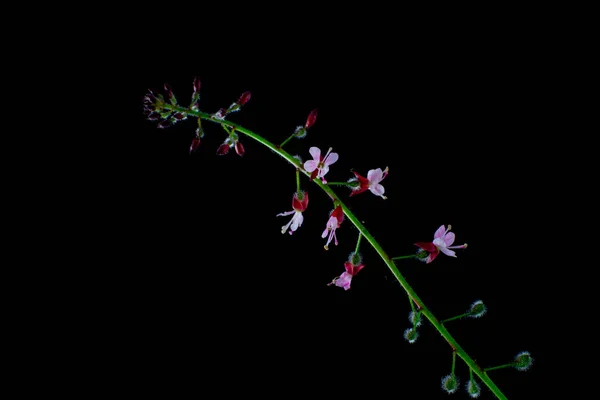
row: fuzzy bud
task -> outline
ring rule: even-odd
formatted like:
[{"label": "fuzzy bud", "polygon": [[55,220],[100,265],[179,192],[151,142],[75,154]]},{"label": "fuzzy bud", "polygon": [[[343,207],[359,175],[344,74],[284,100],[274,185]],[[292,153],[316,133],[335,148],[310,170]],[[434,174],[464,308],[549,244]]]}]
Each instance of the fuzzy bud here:
[{"label": "fuzzy bud", "polygon": [[459,381],[455,374],[451,374],[446,376],[442,379],[442,383],[441,385],[443,390],[444,390],[449,394],[456,392],[459,386]]},{"label": "fuzzy bud", "polygon": [[417,339],[419,335],[418,331],[412,327],[411,328],[407,328],[404,332],[404,337],[408,342],[412,344],[412,343],[416,342]]},{"label": "fuzzy bud", "polygon": [[475,398],[479,397],[481,393],[481,389],[478,383],[473,380],[469,380],[466,384],[466,390],[470,397]]},{"label": "fuzzy bud", "polygon": [[479,300],[473,303],[470,307],[469,312],[469,317],[474,318],[479,318],[483,316],[486,313],[487,309],[483,302]]},{"label": "fuzzy bud", "polygon": [[410,323],[417,327],[421,325],[421,313],[419,312],[414,313],[416,312],[411,311],[409,314],[409,319]]},{"label": "fuzzy bud", "polygon": [[514,366],[517,370],[521,371],[525,371],[529,369],[531,367],[533,360],[529,352],[525,351],[518,353],[516,357],[515,356]]}]

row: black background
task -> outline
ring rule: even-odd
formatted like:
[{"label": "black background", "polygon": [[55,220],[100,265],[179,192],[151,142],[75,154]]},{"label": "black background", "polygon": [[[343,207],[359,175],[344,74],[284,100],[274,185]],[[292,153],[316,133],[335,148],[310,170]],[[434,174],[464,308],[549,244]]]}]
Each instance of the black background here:
[{"label": "black background", "polygon": [[[552,119],[545,106],[551,93],[545,48],[552,39],[522,21],[486,19],[440,26],[421,15],[419,23],[370,19],[370,26],[340,16],[336,23],[307,10],[293,23],[281,15],[267,30],[258,23],[235,21],[216,30],[163,27],[149,23],[125,56],[119,81],[133,93],[114,91],[129,104],[134,125],[115,127],[117,155],[104,161],[106,168],[120,166],[109,192],[101,193],[112,229],[110,245],[119,262],[102,271],[110,324],[103,328],[120,363],[113,377],[155,393],[219,391],[223,396],[242,390],[249,395],[278,396],[307,395],[387,397],[408,394],[416,398],[445,398],[440,379],[451,371],[451,349],[427,321],[416,344],[403,339],[410,309],[406,294],[372,248],[364,240],[361,249],[366,267],[356,276],[349,291],[326,285],[343,271],[343,265],[356,243],[357,231],[347,219],[338,231],[339,245],[324,251],[322,235],[332,203],[320,189],[302,176],[302,188],[311,194],[303,226],[292,236],[279,232],[288,219],[275,214],[290,210],[295,186],[295,169],[259,143],[241,136],[247,154],[215,155],[225,136],[220,126],[208,123],[198,153],[188,154],[196,125],[192,119],[162,131],[142,115],[142,100],[148,88],[160,93],[165,82],[171,86],[181,105],[188,105],[195,75],[202,81],[200,109],[211,113],[234,102],[244,91],[251,91],[252,99],[229,119],[279,144],[318,107],[318,120],[305,139],[288,142],[286,150],[308,160],[308,147],[331,148],[341,156],[326,176],[331,182],[350,179],[352,168],[365,175],[370,168],[391,168],[384,184],[387,201],[366,192],[350,199],[346,188],[335,190],[391,256],[413,254],[415,241],[431,241],[438,226],[451,224],[458,244],[469,243],[468,249],[457,251],[457,259],[441,255],[429,265],[413,260],[398,260],[397,267],[439,320],[463,313],[474,300],[483,300],[489,311],[482,319],[453,321],[446,326],[462,347],[483,367],[509,363],[519,351],[530,350],[535,360],[532,370],[523,373],[510,368],[489,373],[510,400],[526,398],[540,390],[546,343],[542,318],[536,312],[544,300],[536,292],[540,270],[535,251],[542,243],[538,233],[552,229],[539,208],[540,198],[551,195],[541,121]],[[468,368],[458,359],[456,372],[463,384],[468,380]],[[481,399],[495,398],[484,386]],[[455,397],[469,398],[462,387]]]}]

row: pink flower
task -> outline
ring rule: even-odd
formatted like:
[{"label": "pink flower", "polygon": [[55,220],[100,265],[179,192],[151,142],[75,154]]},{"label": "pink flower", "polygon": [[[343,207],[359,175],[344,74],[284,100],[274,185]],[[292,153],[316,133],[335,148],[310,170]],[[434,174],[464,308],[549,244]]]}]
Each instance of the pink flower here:
[{"label": "pink flower", "polygon": [[309,151],[313,158],[313,160],[309,160],[304,163],[304,168],[307,172],[311,173],[311,180],[317,177],[321,179],[323,183],[327,183],[324,177],[329,170],[329,166],[337,161],[339,157],[337,153],[331,153],[332,148],[330,148],[324,157],[321,156],[321,152],[319,148],[315,147],[311,147]]},{"label": "pink flower", "polygon": [[336,286],[344,288],[345,290],[349,290],[351,285],[352,277],[356,275],[364,266],[362,263],[355,265],[351,261],[347,261],[344,265],[346,271],[342,273],[339,277],[334,278],[332,282],[329,285],[335,284]]},{"label": "pink flower", "polygon": [[289,233],[291,235],[302,225],[303,219],[303,215],[302,213],[307,207],[309,199],[307,192],[302,192],[302,199],[298,198],[300,197],[298,193],[295,193],[293,197],[292,204],[293,210],[286,212],[277,214],[277,216],[286,216],[292,214],[294,214],[292,218],[286,225],[282,227],[282,233],[285,233],[288,228],[290,228]]},{"label": "pink flower", "polygon": [[418,255],[418,258],[427,263],[431,263],[436,258],[440,251],[445,254],[452,257],[456,257],[455,253],[452,249],[462,249],[467,248],[467,244],[456,246],[452,246],[455,240],[455,235],[453,232],[449,232],[451,228],[449,224],[447,229],[442,225],[435,231],[433,242],[418,242],[414,244],[420,248]]},{"label": "pink flower", "polygon": [[339,228],[343,220],[344,216],[342,208],[339,204],[331,213],[325,229],[322,234],[322,238],[329,237],[324,248],[328,251],[328,246],[332,239],[334,239],[334,242],[337,246],[338,244],[337,238],[335,234],[336,229]]},{"label": "pink flower", "polygon": [[379,183],[388,175],[389,169],[387,166],[383,172],[380,168],[370,170],[368,171],[367,178],[365,178],[356,172],[353,171],[355,178],[350,179],[349,182],[354,182],[358,180],[359,186],[352,188],[351,196],[364,192],[368,189],[374,194],[383,198],[383,199],[387,199],[387,197],[383,195],[385,191],[384,187]]}]

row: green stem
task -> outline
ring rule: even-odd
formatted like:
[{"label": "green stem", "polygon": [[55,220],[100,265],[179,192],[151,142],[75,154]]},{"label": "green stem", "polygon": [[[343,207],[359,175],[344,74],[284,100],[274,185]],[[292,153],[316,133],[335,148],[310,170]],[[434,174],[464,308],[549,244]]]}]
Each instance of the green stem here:
[{"label": "green stem", "polygon": [[358,254],[360,244],[362,236],[362,234],[360,231],[359,234],[357,241],[355,252],[355,254]]},{"label": "green stem", "polygon": [[494,367],[485,368],[484,370],[485,372],[495,370],[505,368],[512,367],[515,365],[512,363],[508,364],[507,364]]},{"label": "green stem", "polygon": [[453,351],[452,369],[451,372],[452,376],[456,375],[455,374],[456,355],[456,351]]},{"label": "green stem", "polygon": [[292,134],[291,136],[287,138],[284,142],[283,142],[278,146],[281,148],[295,136],[295,134]]},{"label": "green stem", "polygon": [[327,182],[328,185],[333,185],[344,186],[348,186],[349,188],[350,184],[349,186],[348,182]]},{"label": "green stem", "polygon": [[412,258],[416,258],[417,256],[417,254],[413,254],[413,255],[400,256],[391,258],[391,260],[407,259]]},{"label": "green stem", "polygon": [[[300,187],[300,179],[299,170],[297,167],[296,171],[296,175],[297,191],[298,195],[301,196]],[[300,200],[302,200],[301,198]]]},{"label": "green stem", "polygon": [[450,321],[462,318],[467,316],[471,314],[470,313],[467,313],[460,315],[446,319],[440,322],[443,324]]},{"label": "green stem", "polygon": [[[472,368],[486,386],[500,399],[506,399],[506,397],[487,374],[480,368],[422,301],[400,272],[394,263],[381,246],[352,212],[339,198],[337,194],[326,184],[319,179],[311,180],[324,191],[331,198],[341,206],[345,215],[371,245],[409,296],[420,309],[422,313],[465,363]],[[184,107],[171,105],[165,103],[163,107],[175,111],[184,112],[219,124],[228,126],[262,144],[298,168],[309,178],[310,174],[304,169],[299,161],[279,146],[272,143],[261,136],[235,123],[229,121],[216,119],[210,114],[198,111],[194,111]]]}]

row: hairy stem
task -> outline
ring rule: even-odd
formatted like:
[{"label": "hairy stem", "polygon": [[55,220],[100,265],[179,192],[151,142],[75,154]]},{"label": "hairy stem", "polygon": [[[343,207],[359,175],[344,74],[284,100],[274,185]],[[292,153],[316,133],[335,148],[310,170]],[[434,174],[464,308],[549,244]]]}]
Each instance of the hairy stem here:
[{"label": "hairy stem", "polygon": [[[490,390],[500,399],[507,399],[506,397],[479,365],[472,359],[422,301],[400,272],[392,259],[359,220],[330,187],[318,178],[311,180],[331,197],[333,201],[341,206],[345,215],[379,255],[383,261],[411,299],[415,302],[421,312],[447,342],[453,350],[479,377]],[[198,111],[194,111],[187,108],[164,103],[164,108],[185,113],[229,127],[257,141],[282,157],[310,178],[310,174],[305,170],[299,161],[278,145],[276,145],[259,135],[235,123],[225,120],[216,119],[210,114]]]}]

